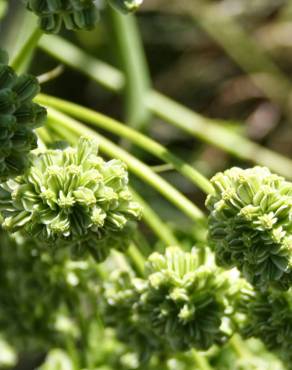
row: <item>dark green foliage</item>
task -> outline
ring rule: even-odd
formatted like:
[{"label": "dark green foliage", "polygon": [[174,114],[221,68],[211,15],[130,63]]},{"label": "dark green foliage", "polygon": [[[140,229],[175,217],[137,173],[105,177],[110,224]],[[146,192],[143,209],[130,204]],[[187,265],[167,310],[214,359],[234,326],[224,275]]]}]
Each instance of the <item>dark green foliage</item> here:
[{"label": "dark green foliage", "polygon": [[265,287],[272,283],[278,287],[286,289],[292,284],[292,183],[279,176],[273,174],[266,168],[256,167],[251,169],[243,170],[239,168],[233,168],[222,173],[218,173],[211,181],[215,189],[215,194],[210,195],[207,199],[206,205],[210,211],[209,220],[209,238],[215,250],[218,264],[225,267],[238,267],[250,282],[258,286]]},{"label": "dark green foliage", "polygon": [[131,234],[131,226],[130,221],[139,218],[141,210],[140,206],[132,200],[132,196],[127,186],[128,180],[128,175],[123,163],[117,160],[106,162],[97,154],[98,149],[96,143],[89,139],[81,138],[76,148],[67,148],[63,150],[48,150],[32,156],[31,166],[26,173],[12,181],[2,184],[0,188],[0,197],[1,201],[0,210],[4,219],[3,227],[10,231],[24,230],[28,234],[41,242],[55,246],[67,245],[77,253],[91,252],[99,262],[105,259],[112,248],[123,250],[128,246],[128,238]]},{"label": "dark green foliage", "polygon": [[33,130],[42,125],[46,117],[46,110],[42,107],[32,102],[32,100],[39,91],[39,85],[37,79],[30,75],[25,74],[18,76],[8,64],[8,57],[4,51],[0,50],[0,183],[10,178],[20,174],[27,168],[29,163],[28,153],[37,146],[37,139]]},{"label": "dark green foliage", "polygon": [[92,29],[95,25],[98,18],[97,8],[96,7],[93,0],[25,0],[27,8],[35,13],[39,18],[39,25],[46,33],[58,33],[63,25],[67,30]]}]

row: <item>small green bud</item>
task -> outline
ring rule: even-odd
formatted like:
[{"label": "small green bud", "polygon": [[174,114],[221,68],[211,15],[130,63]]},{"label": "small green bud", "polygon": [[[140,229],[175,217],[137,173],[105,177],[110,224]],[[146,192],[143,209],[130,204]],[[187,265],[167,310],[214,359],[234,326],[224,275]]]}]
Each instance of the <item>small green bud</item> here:
[{"label": "small green bud", "polygon": [[282,289],[287,289],[292,283],[292,183],[279,176],[273,174],[266,168],[257,167],[248,169],[233,168],[222,173],[218,173],[211,181],[215,189],[215,194],[209,195],[205,204],[210,211],[209,220],[209,239],[215,250],[217,263],[222,266],[229,268],[236,266],[252,284],[265,288],[271,284]]},{"label": "small green bud", "polygon": [[144,0],[108,0],[110,5],[122,12],[127,14],[135,11],[142,5],[143,1]]}]

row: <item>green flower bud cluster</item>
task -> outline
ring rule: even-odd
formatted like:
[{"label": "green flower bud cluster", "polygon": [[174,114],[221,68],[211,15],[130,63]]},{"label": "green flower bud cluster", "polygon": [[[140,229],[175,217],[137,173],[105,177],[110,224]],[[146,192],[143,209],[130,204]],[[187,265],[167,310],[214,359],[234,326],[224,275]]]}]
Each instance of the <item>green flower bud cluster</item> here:
[{"label": "green flower bud cluster", "polygon": [[30,168],[21,176],[2,184],[0,188],[0,212],[3,218],[3,227],[11,232],[22,230],[37,240],[56,247],[69,245],[74,252],[82,253],[89,251],[99,262],[104,260],[112,247],[123,251],[128,245],[128,240],[131,233],[131,220],[137,219],[141,212],[140,206],[132,200],[132,196],[127,186],[128,180],[128,174],[123,163],[117,160],[113,160],[106,162],[97,154],[97,144],[92,140],[85,138],[81,138],[76,148],[67,148],[63,150],[46,150],[38,154],[33,154]]},{"label": "green flower bud cluster", "polygon": [[78,261],[71,261],[66,250],[61,249],[53,255],[38,245],[32,240],[25,239],[18,232],[13,238],[4,232],[0,230],[0,279],[1,283],[0,296],[0,333],[19,351],[34,351],[43,349],[51,345],[63,344],[68,336],[74,336],[78,334],[78,330],[72,321],[69,328],[69,322],[66,318],[72,305],[77,306],[80,294],[84,294],[88,297],[95,297],[98,278],[97,273],[90,260]]},{"label": "green flower bud cluster", "polygon": [[137,309],[141,320],[145,325],[150,324],[156,334],[168,343],[169,347],[177,351],[187,350],[193,348],[204,350],[209,348],[215,343],[222,344],[233,331],[235,308],[239,302],[252,293],[248,284],[238,277],[237,271],[223,271],[215,265],[213,256],[207,248],[200,250],[193,248],[189,254],[176,247],[169,247],[164,255],[154,252],[149,258],[146,264],[147,280],[140,288],[140,297]]},{"label": "green flower bud cluster", "polygon": [[7,65],[8,61],[8,57],[5,52],[0,50],[0,183],[23,172],[28,165],[28,153],[37,146],[37,138],[33,131],[37,127],[43,124],[46,117],[46,110],[42,107],[32,102],[32,100],[39,91],[39,85],[37,79],[30,75],[24,74],[17,76],[11,67]]},{"label": "green flower bud cluster", "polygon": [[233,168],[222,173],[215,175],[211,181],[215,189],[215,193],[208,196],[206,203],[207,207],[210,211],[209,222],[209,238],[215,250],[217,263],[228,268],[236,266],[251,283],[262,288],[272,285],[282,289],[287,289],[292,283],[292,183],[279,176],[272,174],[267,168],[255,167],[250,169]]},{"label": "green flower bud cluster", "polygon": [[251,337],[255,337],[261,339],[267,349],[272,351],[279,355],[279,356],[287,366],[287,368],[292,369],[292,353],[291,349],[292,341],[292,289],[284,292],[274,290],[267,292],[257,292],[257,293],[247,306],[246,324],[242,330],[244,336],[248,338]]},{"label": "green flower bud cluster", "polygon": [[176,247],[169,247],[163,255],[156,252],[151,255],[146,263],[147,279],[132,278],[129,274],[119,275],[112,286],[106,289],[105,294],[107,304],[105,314],[111,324],[116,325],[122,334],[128,327],[126,339],[130,337],[130,328],[152,339],[153,349],[158,350],[164,348],[176,351],[184,351],[193,348],[205,350],[216,344],[223,344],[233,332],[240,314],[240,305],[253,294],[251,287],[243,279],[239,279],[237,271],[224,271],[215,265],[213,256],[209,250],[205,248],[201,250],[195,248],[189,253],[183,251]]},{"label": "green flower bud cluster", "polygon": [[130,13],[135,11],[140,7],[143,2],[143,0],[108,0],[111,6],[124,13]]},{"label": "green flower bud cluster", "polygon": [[39,18],[39,24],[41,29],[48,33],[58,33],[63,25],[69,30],[90,29],[94,28],[98,18],[98,11],[94,3],[94,0],[24,0],[28,9],[36,14]]}]

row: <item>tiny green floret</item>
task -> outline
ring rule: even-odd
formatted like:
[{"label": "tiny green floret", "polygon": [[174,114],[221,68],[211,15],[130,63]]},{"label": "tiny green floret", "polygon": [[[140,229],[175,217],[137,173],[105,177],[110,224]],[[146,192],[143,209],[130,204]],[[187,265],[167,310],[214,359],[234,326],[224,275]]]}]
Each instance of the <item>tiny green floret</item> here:
[{"label": "tiny green floret", "polygon": [[7,179],[20,174],[28,167],[29,162],[28,157],[28,153],[37,146],[37,138],[33,130],[42,125],[46,117],[46,110],[38,104],[31,102],[39,91],[39,85],[37,79],[33,76],[27,74],[17,75],[14,71],[8,64],[8,57],[4,50],[0,50],[0,182],[6,181]]},{"label": "tiny green floret", "polygon": [[28,9],[36,14],[39,18],[39,24],[41,29],[48,33],[57,33],[61,30],[62,26],[69,30],[77,30],[84,29],[89,30],[95,27],[98,17],[98,10],[93,0],[24,0]]},{"label": "tiny green floret", "polygon": [[211,181],[215,189],[215,194],[209,195],[206,202],[207,207],[210,211],[209,220],[209,239],[215,250],[218,264],[227,268],[236,266],[252,284],[265,288],[271,284],[282,289],[287,289],[292,283],[292,183],[287,181],[282,177],[272,174],[267,168],[259,167],[248,169],[233,168],[222,173],[218,173]]},{"label": "tiny green floret", "polygon": [[76,148],[69,147],[63,150],[49,150],[31,155],[31,166],[23,175],[0,185],[0,212],[3,217],[3,227],[10,232],[21,230],[40,241],[54,246],[69,245],[75,252],[82,253],[87,250],[91,252],[99,262],[104,260],[112,247],[123,251],[128,246],[128,237],[131,231],[131,222],[139,218],[141,211],[140,206],[132,200],[132,196],[128,188],[128,174],[124,164],[118,160],[113,160],[106,162],[98,155],[97,143],[87,138],[81,138]]}]

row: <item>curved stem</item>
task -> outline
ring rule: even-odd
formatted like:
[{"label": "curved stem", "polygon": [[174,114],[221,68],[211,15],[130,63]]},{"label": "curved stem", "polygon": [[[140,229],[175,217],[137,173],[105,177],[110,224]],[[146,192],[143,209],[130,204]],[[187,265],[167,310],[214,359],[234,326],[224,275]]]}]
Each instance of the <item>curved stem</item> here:
[{"label": "curved stem", "polygon": [[126,252],[126,254],[130,259],[133,263],[138,274],[138,275],[142,277],[144,274],[144,267],[145,261],[144,257],[141,253],[137,247],[133,242],[129,247]]},{"label": "curved stem", "polygon": [[196,222],[205,223],[205,216],[201,210],[181,193],[166,181],[154,172],[145,164],[112,142],[96,132],[88,128],[77,121],[51,108],[48,108],[48,126],[58,133],[64,138],[72,143],[75,143],[78,136],[89,136],[95,138],[99,144],[100,150],[108,155],[119,159],[126,163],[130,171],[161,193],[162,195],[194,221]]},{"label": "curved stem", "polygon": [[192,350],[192,354],[194,361],[198,368],[198,369],[203,370],[212,370],[212,368],[208,362],[206,358],[199,354],[196,350]]},{"label": "curved stem", "polygon": [[41,30],[36,26],[37,27],[34,27],[31,33],[28,37],[25,42],[12,59],[10,63],[11,67],[15,69],[13,70],[19,71],[22,66],[30,55],[31,53],[36,47],[40,39],[43,34],[43,31]]},{"label": "curved stem", "polygon": [[191,166],[175,155],[160,144],[137,131],[126,126],[116,120],[102,114],[76,104],[61,99],[46,95],[39,94],[36,100],[41,104],[47,105],[59,110],[76,118],[120,136],[132,142],[146,151],[170,164],[179,172],[197,186],[203,191],[208,194],[213,192],[213,187],[207,178],[206,178]]},{"label": "curved stem", "polygon": [[239,358],[245,358],[245,359],[251,356],[250,352],[247,348],[244,342],[241,337],[237,334],[234,334],[230,340],[229,339],[229,343]]},{"label": "curved stem", "polygon": [[134,197],[138,203],[142,206],[143,211],[142,212],[142,216],[145,222],[152,230],[164,244],[168,246],[173,245],[179,245],[178,241],[170,229],[160,218],[157,214],[148,204],[136,191],[131,188],[131,192],[133,193]]}]

